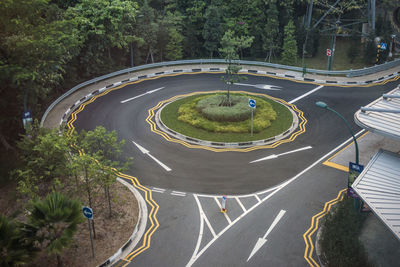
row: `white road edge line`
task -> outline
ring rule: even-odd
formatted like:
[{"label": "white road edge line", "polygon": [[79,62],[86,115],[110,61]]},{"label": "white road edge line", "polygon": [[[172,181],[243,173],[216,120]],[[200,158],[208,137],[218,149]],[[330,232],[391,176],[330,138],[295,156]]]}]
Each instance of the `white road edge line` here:
[{"label": "white road edge line", "polygon": [[[242,218],[261,204],[270,198],[282,189],[298,178],[305,173],[318,164],[323,160],[333,153],[352,140],[353,138],[351,137],[335,148],[320,158],[305,169],[290,179],[285,182],[278,188],[273,192],[267,196],[261,201],[256,204],[249,209],[238,217],[230,224],[221,231],[220,231],[218,235],[211,240],[208,244],[204,246],[202,250],[197,254],[195,258],[190,259],[186,266],[187,267],[192,266],[195,262],[213,243],[231,227]],[[356,137],[365,132],[364,128],[355,135]],[[259,197],[255,194],[256,198]]]},{"label": "white road edge line", "polygon": [[319,86],[310,91],[309,91],[306,93],[288,102],[290,104],[292,104],[305,97],[315,92],[324,87],[322,84],[321,86]]},{"label": "white road edge line", "polygon": [[302,151],[307,150],[312,148],[312,146],[308,146],[306,147],[305,147],[297,149],[290,151],[275,155],[275,154],[255,160],[254,160],[248,163],[254,163],[271,159],[279,158],[277,157],[293,153]]},{"label": "white road edge line", "polygon": [[[224,215],[229,224],[233,223],[232,222],[230,218],[229,217],[226,212],[223,212]],[[215,200],[220,210],[222,209],[221,205],[217,197],[214,197]]]},{"label": "white road edge line", "polygon": [[164,87],[161,87],[153,90],[147,91],[147,92],[136,96],[125,100],[120,101],[121,104],[125,103],[138,98],[148,94],[150,94],[162,89],[164,89]]},{"label": "white road edge line", "polygon": [[246,209],[239,199],[239,198],[235,196],[234,198],[235,198],[239,205],[242,209],[245,213],[246,211]]},{"label": "white road edge line", "polygon": [[254,195],[254,197],[258,200],[256,201],[261,202],[261,200],[257,194]]},{"label": "white road edge line", "polygon": [[199,250],[202,239],[202,237],[204,229],[204,220],[202,214],[202,208],[199,200],[197,196],[198,195],[193,194],[193,196],[195,199],[198,206],[199,211],[200,225],[199,233],[197,242],[195,248],[195,249],[192,255],[191,260],[196,260],[198,251]]}]

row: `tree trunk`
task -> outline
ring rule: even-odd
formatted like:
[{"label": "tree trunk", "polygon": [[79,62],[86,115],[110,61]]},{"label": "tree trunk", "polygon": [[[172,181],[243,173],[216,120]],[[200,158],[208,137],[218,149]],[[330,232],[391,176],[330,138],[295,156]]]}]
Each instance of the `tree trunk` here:
[{"label": "tree trunk", "polygon": [[153,63],[154,63],[154,59],[153,54],[151,48],[150,50],[150,54],[152,62]]},{"label": "tree trunk", "polygon": [[7,141],[5,137],[0,130],[0,141],[6,150],[6,151],[11,150],[15,150]]},{"label": "tree trunk", "polygon": [[63,265],[62,259],[60,255],[58,254],[56,254],[57,258],[57,265],[58,267],[62,267]]},{"label": "tree trunk", "polygon": [[[85,176],[86,188],[88,195],[89,207],[92,208],[92,201],[90,188],[89,181],[88,172],[86,167],[85,170]],[[94,223],[94,219],[92,219],[93,238],[96,239],[96,235]]]},{"label": "tree trunk", "polygon": [[110,219],[112,217],[112,213],[111,200],[109,188],[108,186],[106,189],[108,201],[109,211],[109,215]]}]

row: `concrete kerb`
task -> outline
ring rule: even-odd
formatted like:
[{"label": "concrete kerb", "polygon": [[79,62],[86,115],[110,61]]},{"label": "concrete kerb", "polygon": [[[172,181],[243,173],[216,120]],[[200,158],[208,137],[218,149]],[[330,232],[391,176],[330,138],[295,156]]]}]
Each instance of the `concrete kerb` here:
[{"label": "concrete kerb", "polygon": [[289,106],[282,104],[284,103],[278,103],[287,107],[292,114],[293,118],[293,121],[289,129],[285,130],[282,134],[266,139],[253,141],[235,142],[230,143],[210,141],[207,141],[187,136],[172,130],[162,122],[161,117],[161,113],[163,108],[169,104],[169,102],[157,110],[155,116],[155,120],[157,125],[161,130],[169,135],[171,135],[177,139],[193,144],[217,148],[223,148],[221,147],[230,148],[245,148],[254,146],[265,145],[271,144],[275,142],[285,138],[295,131],[297,129],[299,122],[298,116],[296,114]]},{"label": "concrete kerb", "polygon": [[139,215],[137,223],[131,236],[128,240],[115,254],[98,266],[100,267],[107,266],[112,264],[117,261],[126,257],[133,249],[139,242],[143,235],[145,231],[147,223],[147,219],[148,211],[146,203],[141,194],[135,189],[133,185],[132,185],[120,178],[117,178],[117,181],[127,187],[132,193],[138,201],[139,211]]}]

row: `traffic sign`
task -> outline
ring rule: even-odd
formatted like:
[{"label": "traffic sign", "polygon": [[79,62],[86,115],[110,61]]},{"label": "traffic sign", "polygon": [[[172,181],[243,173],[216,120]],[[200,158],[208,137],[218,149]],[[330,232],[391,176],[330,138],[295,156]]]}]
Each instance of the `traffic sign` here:
[{"label": "traffic sign", "polygon": [[22,115],[22,118],[24,129],[28,123],[32,123],[33,119],[32,116],[32,112],[29,110],[25,110]]},{"label": "traffic sign", "polygon": [[93,211],[90,207],[84,206],[82,209],[83,214],[86,218],[90,220],[93,219]]},{"label": "traffic sign", "polygon": [[387,43],[385,43],[381,42],[380,45],[380,49],[382,50],[386,50],[387,48]]},{"label": "traffic sign", "polygon": [[348,184],[348,185],[348,189],[347,192],[350,197],[354,198],[358,198],[358,196],[355,192],[352,187],[351,187],[354,182],[361,173],[365,167],[362,165],[351,162],[349,162]]},{"label": "traffic sign", "polygon": [[254,108],[256,108],[256,101],[253,99],[249,99],[249,107]]},{"label": "traffic sign", "polygon": [[331,56],[332,54],[332,50],[330,49],[326,49],[326,54],[327,56]]}]

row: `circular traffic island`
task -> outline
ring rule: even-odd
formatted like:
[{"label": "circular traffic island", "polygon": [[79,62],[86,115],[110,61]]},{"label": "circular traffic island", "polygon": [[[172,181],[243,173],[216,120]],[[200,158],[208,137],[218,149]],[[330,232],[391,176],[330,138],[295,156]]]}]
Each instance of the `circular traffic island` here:
[{"label": "circular traffic island", "polygon": [[[220,147],[226,146],[231,147],[245,147],[269,144],[286,137],[294,131],[298,126],[298,118],[296,114],[289,105],[285,101],[271,97],[267,95],[242,92],[228,93],[221,91],[211,93],[207,92],[199,92],[186,95],[176,96],[164,102],[162,106],[156,111],[156,125],[163,131],[185,142],[194,143],[207,146]],[[249,99],[256,100],[256,108],[249,108]],[[253,128],[253,134],[251,134],[251,128]]]}]

